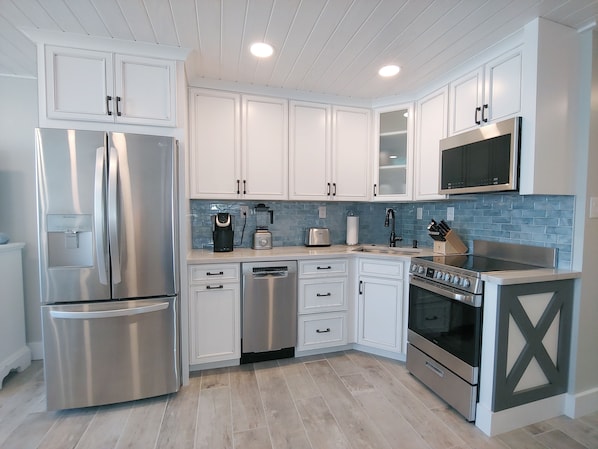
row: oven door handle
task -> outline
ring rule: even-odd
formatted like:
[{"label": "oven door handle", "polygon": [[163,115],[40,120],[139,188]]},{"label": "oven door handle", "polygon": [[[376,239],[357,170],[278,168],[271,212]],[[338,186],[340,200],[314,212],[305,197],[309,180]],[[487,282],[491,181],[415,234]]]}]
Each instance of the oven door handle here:
[{"label": "oven door handle", "polygon": [[475,307],[481,307],[482,303],[482,295],[472,295],[460,293],[455,292],[435,285],[430,282],[425,281],[411,275],[410,284],[415,286],[432,292],[443,296],[447,298],[468,304]]}]

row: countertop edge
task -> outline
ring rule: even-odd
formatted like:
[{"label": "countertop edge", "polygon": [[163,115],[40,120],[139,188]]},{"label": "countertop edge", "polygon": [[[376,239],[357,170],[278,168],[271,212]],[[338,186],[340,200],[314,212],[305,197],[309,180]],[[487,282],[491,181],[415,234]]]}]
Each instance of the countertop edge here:
[{"label": "countertop edge", "polygon": [[[195,249],[188,251],[186,259],[188,264],[227,263],[249,262],[279,260],[288,259],[300,260],[320,258],[344,257],[350,256],[383,258],[389,260],[403,260],[415,257],[433,255],[432,248],[421,248],[419,252],[408,253],[408,248],[405,253],[388,253],[366,252],[357,251],[359,248],[372,245],[356,245],[352,246],[344,245],[332,245],[327,247],[311,247],[299,246],[277,247],[267,250],[256,250],[248,248],[240,248],[230,252],[216,253],[209,249]],[[384,250],[384,246],[379,246]]]},{"label": "countertop edge", "polygon": [[482,273],[481,278],[483,281],[499,285],[511,285],[528,283],[575,279],[581,277],[582,272],[563,269],[537,268],[539,269],[507,271],[497,271]]},{"label": "countertop edge", "polygon": [[10,243],[1,244],[0,247],[0,252],[7,252],[19,250],[25,247],[25,243],[19,242],[8,242]]}]

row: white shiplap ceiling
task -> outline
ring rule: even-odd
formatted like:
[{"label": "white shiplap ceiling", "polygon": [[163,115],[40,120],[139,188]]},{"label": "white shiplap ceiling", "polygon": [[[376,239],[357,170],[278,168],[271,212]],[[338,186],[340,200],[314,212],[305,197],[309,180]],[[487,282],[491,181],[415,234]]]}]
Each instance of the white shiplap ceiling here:
[{"label": "white shiplap ceiling", "polygon": [[[191,83],[204,79],[366,99],[389,97],[416,90],[518,30],[536,17],[543,17],[577,29],[589,28],[598,15],[598,0],[238,0],[0,0],[0,75],[36,77],[36,47],[23,33],[23,29],[69,33],[186,48],[190,50],[186,64],[187,76]],[[248,53],[248,48],[254,41],[267,41],[276,50],[272,59],[258,61]],[[392,62],[402,67],[401,73],[393,79],[380,79],[377,74],[378,67]]]}]

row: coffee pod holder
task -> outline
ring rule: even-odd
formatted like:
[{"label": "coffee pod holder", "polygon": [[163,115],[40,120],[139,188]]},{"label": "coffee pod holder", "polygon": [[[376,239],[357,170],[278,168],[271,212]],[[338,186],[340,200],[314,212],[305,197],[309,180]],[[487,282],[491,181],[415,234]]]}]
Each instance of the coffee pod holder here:
[{"label": "coffee pod holder", "polygon": [[444,241],[434,241],[433,246],[433,252],[443,254],[462,254],[467,252],[467,247],[453,230],[449,230],[444,236]]}]

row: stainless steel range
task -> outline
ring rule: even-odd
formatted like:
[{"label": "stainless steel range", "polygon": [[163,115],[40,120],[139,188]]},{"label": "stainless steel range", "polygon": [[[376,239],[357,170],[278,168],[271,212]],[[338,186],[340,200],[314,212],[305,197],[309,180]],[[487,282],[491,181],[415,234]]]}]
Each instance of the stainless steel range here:
[{"label": "stainless steel range", "polygon": [[410,272],[407,363],[408,370],[460,413],[469,421],[474,421],[478,391],[482,328],[483,288],[482,273],[492,271],[519,270],[556,266],[556,250],[529,246],[479,241],[474,241],[474,254],[454,255],[442,255],[412,258]]}]

